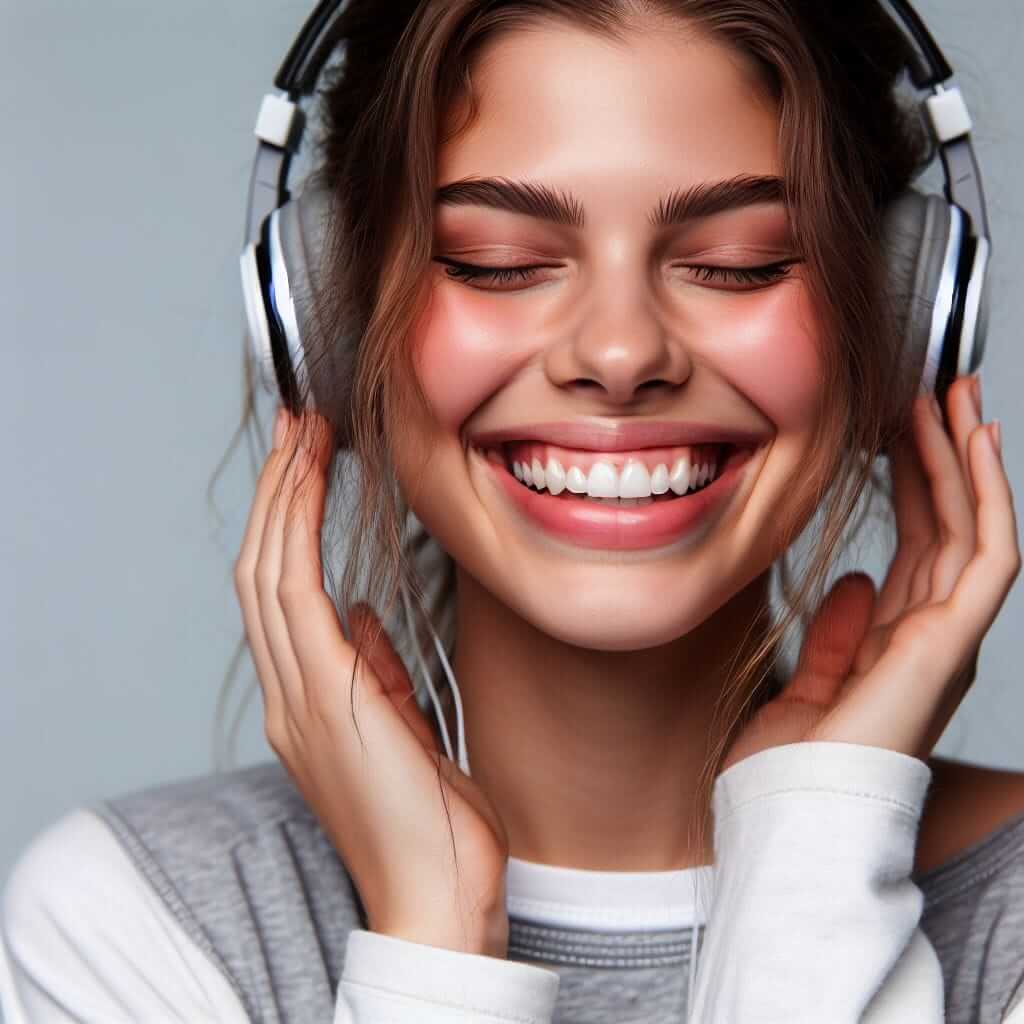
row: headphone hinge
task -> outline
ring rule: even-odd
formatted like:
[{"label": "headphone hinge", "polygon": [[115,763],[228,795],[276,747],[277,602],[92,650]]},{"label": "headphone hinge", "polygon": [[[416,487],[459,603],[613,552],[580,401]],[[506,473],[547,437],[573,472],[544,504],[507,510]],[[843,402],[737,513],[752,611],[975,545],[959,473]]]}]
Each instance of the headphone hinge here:
[{"label": "headphone hinge", "polygon": [[278,148],[293,151],[297,148],[301,139],[304,117],[300,107],[286,96],[269,93],[263,97],[256,121],[254,133],[262,141]]}]

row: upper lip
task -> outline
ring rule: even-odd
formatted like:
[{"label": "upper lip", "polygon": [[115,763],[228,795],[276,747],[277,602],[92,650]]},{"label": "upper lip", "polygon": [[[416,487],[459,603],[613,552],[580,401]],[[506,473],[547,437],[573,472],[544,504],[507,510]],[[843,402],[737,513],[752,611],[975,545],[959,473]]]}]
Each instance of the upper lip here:
[{"label": "upper lip", "polygon": [[497,446],[507,441],[537,440],[568,448],[609,452],[655,447],[666,447],[708,443],[727,443],[739,446],[755,446],[765,440],[764,436],[754,431],[703,422],[651,421],[620,423],[578,420],[523,424],[480,431],[470,436],[470,442],[479,447]]}]

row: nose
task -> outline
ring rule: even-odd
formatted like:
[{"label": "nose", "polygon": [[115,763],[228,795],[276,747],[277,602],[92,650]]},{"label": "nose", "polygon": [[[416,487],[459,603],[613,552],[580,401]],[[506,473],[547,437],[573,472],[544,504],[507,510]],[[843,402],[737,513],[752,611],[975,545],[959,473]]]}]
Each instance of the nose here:
[{"label": "nose", "polygon": [[549,378],[561,388],[581,391],[599,389],[607,403],[626,405],[657,394],[670,395],[689,377],[692,370],[691,358],[684,343],[669,330],[658,311],[655,298],[645,281],[623,284],[621,273],[615,282],[592,282],[591,293],[582,300],[582,310],[567,337],[548,352],[547,367]]}]

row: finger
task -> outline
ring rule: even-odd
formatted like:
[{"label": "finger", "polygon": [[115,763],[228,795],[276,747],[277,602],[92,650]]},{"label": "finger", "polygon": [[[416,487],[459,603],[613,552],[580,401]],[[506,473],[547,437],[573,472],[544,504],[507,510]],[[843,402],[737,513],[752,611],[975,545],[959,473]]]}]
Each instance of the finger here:
[{"label": "finger", "polygon": [[[906,617],[894,632],[892,641],[872,671],[843,703],[841,715],[830,724],[849,742],[860,742],[859,733],[871,738],[864,741],[918,755],[925,739],[941,734],[970,684],[978,649],[1020,569],[1021,562],[1011,488],[1000,461],[989,444],[987,425],[972,431],[968,445],[969,466],[978,500],[976,549],[949,598]],[[892,707],[891,713],[879,718],[880,690],[887,690],[895,678],[915,680],[915,701]]]},{"label": "finger", "polygon": [[300,607],[310,592],[324,593],[321,536],[327,487],[327,475],[334,449],[333,438],[325,420],[314,412],[306,411],[296,420],[292,448],[293,461],[288,473],[275,519],[267,554],[274,567],[267,572],[273,580],[273,605],[268,614],[274,625],[274,638],[279,640],[281,657],[287,666],[278,666],[282,675],[287,672],[286,690],[293,705],[293,715],[304,718],[317,701],[301,668],[294,635],[295,615],[288,612],[293,594]]},{"label": "finger", "polygon": [[[326,475],[333,451],[329,435],[320,429],[321,418],[305,420],[306,432],[296,458],[298,480],[292,514],[282,526],[281,578],[275,593],[298,668],[302,704],[310,722],[327,722],[336,740],[340,735],[344,751],[358,743],[350,710],[351,704],[364,696],[371,729],[379,729],[395,738],[387,716],[378,715],[379,699],[391,704],[373,667],[367,660],[356,670],[354,645],[346,638],[335,605],[324,589],[321,547],[321,535],[327,487]],[[350,629],[356,629],[350,612]],[[399,732],[409,735],[404,725]]]},{"label": "finger", "polygon": [[801,700],[828,708],[845,682],[859,646],[869,626],[875,599],[874,583],[865,573],[855,572],[843,576],[831,589],[808,628],[794,675],[783,691],[782,698]]},{"label": "finger", "polygon": [[[302,440],[297,462],[294,507],[284,521],[278,598],[302,681],[305,707],[311,723],[330,722],[334,739],[354,728],[350,715],[338,715],[343,679],[375,699],[367,702],[366,714],[370,730],[387,736],[384,748],[397,754],[406,741],[437,754],[440,748],[427,720],[413,698],[412,682],[375,613],[362,601],[349,612],[350,638],[346,640],[335,607],[324,591],[321,542],[327,487],[327,471],[334,451],[333,438],[323,419],[311,413],[304,416]],[[367,644],[366,659],[370,671],[354,672],[357,643]],[[395,710],[405,724],[399,725],[394,716]]]},{"label": "finger", "polygon": [[[896,445],[890,455],[890,470],[892,481],[892,499],[895,515],[897,535],[897,548],[877,598],[873,626],[889,623],[903,612],[911,599],[911,586],[915,571],[925,558],[929,548],[935,542],[937,532],[927,480],[916,450],[916,438],[911,432]],[[912,419],[917,419],[916,406],[923,400],[920,396],[915,402],[915,413]]]},{"label": "finger", "polygon": [[281,453],[287,463],[271,502],[255,574],[259,614],[268,649],[280,687],[281,702],[278,716],[266,726],[273,728],[280,738],[294,733],[305,714],[306,703],[303,680],[281,601],[283,549],[286,526],[295,513],[299,498],[296,493],[297,476],[306,470],[307,461],[301,449],[295,449],[294,432],[285,443],[288,447]]},{"label": "finger", "polygon": [[916,408],[915,424],[922,466],[932,495],[935,522],[938,528],[939,542],[926,579],[922,581],[917,593],[918,578],[911,590],[911,606],[920,601],[941,601],[947,598],[974,551],[975,541],[975,523],[972,496],[965,480],[953,442],[947,433],[937,401],[929,401],[926,408]]},{"label": "finger", "polygon": [[968,443],[971,432],[981,424],[982,420],[980,408],[980,380],[978,404],[974,400],[974,385],[977,379],[976,375],[958,377],[950,388],[947,406],[947,417],[951,430],[951,434],[963,477],[971,495],[972,513],[976,507],[977,501],[969,466]]},{"label": "finger", "polygon": [[349,617],[353,644],[358,647],[359,643],[366,644],[366,656],[384,691],[405,721],[428,750],[441,752],[436,736],[414,698],[414,687],[405,666],[392,645],[375,612],[366,603],[360,603],[351,610]]},{"label": "finger", "polygon": [[[279,591],[280,604],[289,631],[303,686],[306,719],[302,728],[309,728],[312,746],[329,745],[335,757],[360,778],[368,771],[377,787],[394,783],[398,791],[413,784],[409,773],[417,763],[424,771],[432,762],[423,758],[425,744],[401,721],[370,660],[361,658],[357,667],[354,646],[345,636],[335,605],[324,589],[319,557],[319,543],[313,540],[314,530],[298,525],[286,533],[284,583]],[[322,485],[310,483],[310,495],[315,504],[322,500]],[[376,751],[386,753],[385,758],[366,761]],[[312,732],[323,729],[327,737],[315,737]],[[354,632],[359,616],[354,623],[350,612],[350,626]]]},{"label": "finger", "polygon": [[284,466],[283,453],[276,447],[269,453],[258,479],[244,537],[234,569],[235,588],[241,609],[247,638],[263,695],[265,716],[278,719],[282,711],[282,696],[275,666],[269,651],[259,611],[259,597],[257,592],[255,575],[270,505],[279,485]]},{"label": "finger", "polygon": [[978,496],[976,548],[947,603],[953,622],[962,622],[970,632],[973,644],[977,645],[995,617],[1020,570],[1021,560],[1012,490],[1001,460],[990,442],[990,424],[975,428],[969,439],[969,460],[973,485]]}]

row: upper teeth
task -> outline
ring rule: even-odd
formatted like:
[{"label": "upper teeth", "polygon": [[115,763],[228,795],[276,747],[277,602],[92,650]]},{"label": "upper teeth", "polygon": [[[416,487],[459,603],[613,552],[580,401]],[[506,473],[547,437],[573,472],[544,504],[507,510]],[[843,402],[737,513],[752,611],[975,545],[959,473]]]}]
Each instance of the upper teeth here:
[{"label": "upper teeth", "polygon": [[620,473],[611,463],[599,460],[592,465],[587,475],[577,466],[570,466],[566,471],[558,460],[552,457],[544,467],[536,457],[530,463],[513,461],[513,472],[517,479],[540,490],[547,488],[554,496],[566,489],[572,493],[598,498],[641,498],[665,493],[670,489],[677,495],[683,495],[688,489],[701,486],[715,477],[717,467],[713,458],[692,467],[689,457],[681,456],[670,469],[666,463],[658,463],[650,473],[642,462],[629,459]]}]

